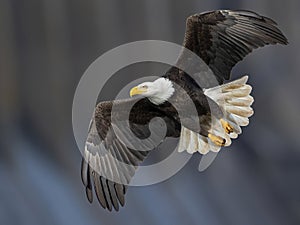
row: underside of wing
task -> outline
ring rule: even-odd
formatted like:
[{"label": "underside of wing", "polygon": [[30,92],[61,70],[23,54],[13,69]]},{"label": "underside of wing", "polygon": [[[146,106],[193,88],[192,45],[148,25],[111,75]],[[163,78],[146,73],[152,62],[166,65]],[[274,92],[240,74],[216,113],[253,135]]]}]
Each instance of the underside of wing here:
[{"label": "underside of wing", "polygon": [[126,188],[134,174],[138,164],[144,160],[148,153],[148,151],[138,151],[127,148],[117,137],[112,129],[110,128],[107,134],[107,139],[101,140],[96,128],[96,122],[92,120],[91,128],[88,135],[85,148],[84,157],[82,163],[82,180],[86,188],[87,197],[90,202],[92,202],[92,186],[94,186],[95,192],[98,199],[103,208],[106,208],[111,211],[113,206],[117,211],[119,208],[119,202],[123,207],[125,200],[124,196],[125,194]]},{"label": "underside of wing", "polygon": [[[157,123],[149,132],[148,122],[155,117],[161,116],[154,110],[149,108],[148,101],[140,102],[138,107],[132,107],[129,120],[123,119],[121,114],[126,115],[127,106],[130,106],[130,102],[126,100],[117,102],[115,101],[107,102],[103,102],[97,105],[90,126],[84,152],[84,157],[82,160],[81,174],[83,183],[86,188],[86,194],[89,201],[93,202],[93,188],[95,192],[99,202],[103,208],[107,208],[110,212],[114,208],[117,212],[119,209],[119,205],[123,206],[125,202],[125,194],[127,187],[135,173],[138,166],[147,156],[151,149],[154,149],[163,139],[158,135],[161,129],[161,125]],[[168,134],[172,133],[172,128],[169,127]],[[113,102],[117,106],[113,111]],[[155,133],[149,137],[151,132]],[[114,121],[113,117],[116,117]]]}]

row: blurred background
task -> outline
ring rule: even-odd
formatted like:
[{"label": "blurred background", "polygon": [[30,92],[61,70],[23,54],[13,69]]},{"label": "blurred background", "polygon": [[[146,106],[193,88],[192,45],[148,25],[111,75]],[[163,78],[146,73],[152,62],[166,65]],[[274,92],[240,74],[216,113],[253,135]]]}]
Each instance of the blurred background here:
[{"label": "blurred background", "polygon": [[[300,1],[296,0],[212,0],[208,1],[194,0],[181,1],[177,0],[117,1],[88,0],[84,1],[72,0],[30,0],[26,1],[8,0],[0,0],[0,207],[0,224],[6,225],[107,224],[203,224],[207,225],[300,224],[300,141],[299,134],[300,119],[299,84],[300,38],[299,19]],[[250,74],[250,83],[254,88],[253,95],[255,99],[254,107],[255,113],[249,126],[243,130],[243,135],[229,148],[221,152],[208,170],[202,173],[197,171],[200,156],[196,155],[177,175],[162,183],[145,187],[130,187],[126,197],[126,206],[117,213],[104,211],[96,202],[90,205],[86,199],[84,190],[80,177],[80,166],[81,156],[73,137],[71,117],[73,95],[80,78],[89,65],[99,56],[112,48],[128,42],[147,39],[158,39],[182,44],[185,27],[185,19],[191,14],[220,8],[225,9],[248,9],[273,18],[291,42],[288,46],[273,46],[258,50],[249,56],[233,70],[233,79],[245,74]],[[124,70],[123,77],[130,76],[131,70]]]}]

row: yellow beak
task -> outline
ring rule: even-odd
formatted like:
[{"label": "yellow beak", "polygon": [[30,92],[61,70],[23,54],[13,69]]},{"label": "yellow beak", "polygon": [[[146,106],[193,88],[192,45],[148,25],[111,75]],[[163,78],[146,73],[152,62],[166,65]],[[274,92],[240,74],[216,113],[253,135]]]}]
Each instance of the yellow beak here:
[{"label": "yellow beak", "polygon": [[146,92],[147,90],[146,89],[142,89],[137,86],[135,87],[133,87],[130,91],[130,97],[133,97],[131,96],[142,94]]}]

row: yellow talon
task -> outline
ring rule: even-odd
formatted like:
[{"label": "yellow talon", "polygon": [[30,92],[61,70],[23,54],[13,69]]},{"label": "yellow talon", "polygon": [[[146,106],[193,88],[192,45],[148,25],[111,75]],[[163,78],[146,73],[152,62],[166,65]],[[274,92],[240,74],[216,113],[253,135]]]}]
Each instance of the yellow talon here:
[{"label": "yellow talon", "polygon": [[226,121],[223,119],[220,120],[223,127],[225,131],[229,134],[233,132],[234,130],[232,126]]},{"label": "yellow talon", "polygon": [[219,146],[224,146],[226,142],[226,140],[218,136],[212,134],[208,134],[209,139],[216,145]]}]

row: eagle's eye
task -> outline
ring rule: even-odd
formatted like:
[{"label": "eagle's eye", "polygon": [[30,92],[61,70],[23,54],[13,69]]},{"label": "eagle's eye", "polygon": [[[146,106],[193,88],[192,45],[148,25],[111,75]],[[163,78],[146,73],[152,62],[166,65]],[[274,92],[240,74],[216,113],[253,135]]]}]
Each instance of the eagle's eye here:
[{"label": "eagle's eye", "polygon": [[143,89],[147,89],[149,87],[147,85],[143,85],[142,87]]}]

